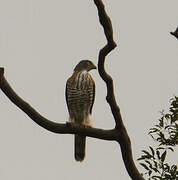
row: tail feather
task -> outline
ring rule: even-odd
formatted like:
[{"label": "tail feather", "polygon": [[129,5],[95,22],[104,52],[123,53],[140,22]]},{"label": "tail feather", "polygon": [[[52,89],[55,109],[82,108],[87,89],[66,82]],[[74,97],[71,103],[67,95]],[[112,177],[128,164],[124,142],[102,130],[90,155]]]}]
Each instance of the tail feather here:
[{"label": "tail feather", "polygon": [[85,148],[86,140],[86,136],[76,135],[75,136],[75,157],[76,161],[83,161],[85,156]]}]

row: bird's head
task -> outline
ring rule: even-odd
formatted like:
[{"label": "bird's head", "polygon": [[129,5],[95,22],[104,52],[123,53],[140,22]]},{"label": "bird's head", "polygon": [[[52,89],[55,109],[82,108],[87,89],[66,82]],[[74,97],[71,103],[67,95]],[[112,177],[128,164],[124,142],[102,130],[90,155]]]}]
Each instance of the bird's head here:
[{"label": "bird's head", "polygon": [[79,62],[74,69],[74,71],[83,71],[84,70],[89,71],[93,69],[96,69],[96,66],[93,64],[94,63],[89,60],[83,60]]}]

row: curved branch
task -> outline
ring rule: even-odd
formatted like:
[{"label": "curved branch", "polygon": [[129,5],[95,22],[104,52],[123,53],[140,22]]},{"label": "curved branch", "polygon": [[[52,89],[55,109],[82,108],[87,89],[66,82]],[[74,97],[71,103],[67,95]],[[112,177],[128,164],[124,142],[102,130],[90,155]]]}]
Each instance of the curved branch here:
[{"label": "curved branch", "polygon": [[128,173],[132,179],[137,180],[143,180],[143,178],[138,171],[134,163],[132,155],[131,143],[125,127],[123,123],[122,118],[119,107],[116,102],[114,92],[113,81],[110,75],[106,73],[104,66],[105,61],[105,57],[117,46],[113,39],[113,35],[112,24],[110,19],[106,14],[104,5],[101,0],[94,0],[95,5],[97,6],[99,18],[100,22],[104,29],[104,31],[107,41],[107,45],[102,48],[99,53],[98,69],[101,77],[105,82],[107,87],[107,95],[106,99],[110,106],[113,115],[115,120],[116,126],[114,129],[109,130],[105,130],[94,128],[86,128],[70,123],[62,124],[53,122],[47,119],[41,115],[33,108],[26,102],[18,96],[15,92],[10,86],[4,76],[4,68],[0,68],[0,88],[12,102],[16,105],[24,112],[35,122],[42,127],[50,131],[55,133],[66,134],[77,134],[91,137],[106,140],[113,140],[117,141],[120,145],[122,153],[123,160]]},{"label": "curved branch", "polygon": [[120,139],[120,133],[118,133],[115,129],[107,130],[100,129],[96,128],[89,128],[80,126],[76,124],[70,123],[63,124],[54,122],[47,119],[41,115],[32,107],[15,93],[15,92],[11,87],[7,81],[4,76],[4,68],[0,68],[0,88],[9,99],[24,112],[35,122],[40,126],[51,132],[55,133],[66,134],[77,134],[84,135],[90,137],[106,140],[116,140],[116,141]]},{"label": "curved branch", "polygon": [[105,61],[105,57],[116,47],[116,44],[113,39],[113,33],[112,24],[110,19],[107,14],[106,14],[104,5],[101,0],[94,0],[95,5],[97,6],[99,18],[100,22],[104,29],[104,31],[107,41],[107,45],[102,48],[99,53],[98,67],[99,73],[101,77],[105,82],[107,87],[107,94],[106,99],[109,104],[116,123],[115,129],[119,132],[120,132],[121,137],[118,141],[119,145],[120,144],[122,155],[123,160],[128,173],[133,180],[142,180],[144,179],[140,174],[138,170],[135,165],[132,154],[131,142],[126,129],[123,123],[122,118],[120,111],[120,109],[116,102],[114,92],[113,81],[110,75],[106,73],[104,66]]}]

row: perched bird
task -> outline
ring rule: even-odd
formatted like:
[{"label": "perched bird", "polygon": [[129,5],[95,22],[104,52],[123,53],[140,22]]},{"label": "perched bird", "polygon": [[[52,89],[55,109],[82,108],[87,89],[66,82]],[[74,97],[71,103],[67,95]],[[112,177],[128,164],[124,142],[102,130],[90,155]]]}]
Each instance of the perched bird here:
[{"label": "perched bird", "polygon": [[[71,77],[67,80],[66,87],[66,100],[69,113],[70,122],[85,126],[89,126],[91,125],[90,120],[90,116],[92,112],[92,108],[94,103],[95,95],[95,85],[94,81],[89,73],[90,70],[95,69],[96,69],[96,67],[91,61],[87,60],[82,60],[77,64]],[[86,136],[76,135],[75,136],[75,150],[74,148],[75,157],[76,161],[81,161],[83,160],[85,156],[85,152]]]}]

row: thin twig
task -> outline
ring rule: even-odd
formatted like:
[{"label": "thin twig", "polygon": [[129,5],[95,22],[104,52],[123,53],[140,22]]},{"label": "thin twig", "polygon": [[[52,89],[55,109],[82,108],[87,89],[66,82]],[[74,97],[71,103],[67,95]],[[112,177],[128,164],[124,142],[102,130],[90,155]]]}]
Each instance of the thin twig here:
[{"label": "thin twig", "polygon": [[174,32],[170,32],[170,34],[174,36],[178,39],[178,26],[177,28]]}]

